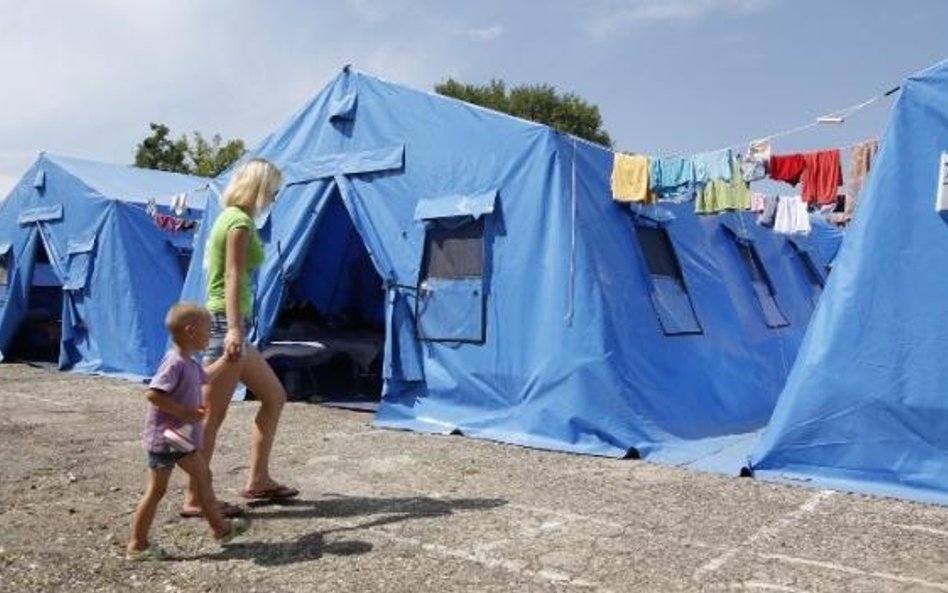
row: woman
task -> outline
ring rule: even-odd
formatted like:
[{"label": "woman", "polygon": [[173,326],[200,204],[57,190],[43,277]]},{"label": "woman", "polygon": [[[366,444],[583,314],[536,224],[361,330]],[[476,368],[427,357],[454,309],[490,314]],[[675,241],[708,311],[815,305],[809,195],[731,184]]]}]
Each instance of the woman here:
[{"label": "woman", "polygon": [[[204,355],[206,364],[224,355],[229,361],[222,372],[204,387],[204,400],[208,408],[204,426],[203,453],[209,464],[213,455],[217,436],[238,381],[242,381],[261,403],[251,431],[250,469],[245,488],[239,492],[246,499],[285,499],[298,495],[298,490],[281,484],[269,475],[269,459],[286,394],[277,377],[255,347],[245,341],[253,312],[250,279],[254,270],[263,262],[264,252],[253,218],[271,205],[281,184],[282,175],[274,165],[262,159],[251,159],[237,168],[222,195],[224,209],[217,217],[210,231],[205,252],[207,295],[206,307],[212,314],[211,341]],[[185,516],[200,516],[196,493],[189,484],[181,514]],[[224,503],[222,510],[225,515],[232,516],[241,513],[240,507]]]}]

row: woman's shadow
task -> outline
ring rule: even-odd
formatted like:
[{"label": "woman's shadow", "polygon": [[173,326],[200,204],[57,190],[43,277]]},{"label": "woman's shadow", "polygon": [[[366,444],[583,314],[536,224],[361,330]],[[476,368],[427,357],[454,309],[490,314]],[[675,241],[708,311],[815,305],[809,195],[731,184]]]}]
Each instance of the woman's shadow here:
[{"label": "woman's shadow", "polygon": [[[329,534],[356,531],[413,519],[446,516],[460,510],[487,510],[504,505],[508,501],[501,499],[438,499],[427,497],[379,498],[332,495],[328,499],[279,501],[279,509],[252,517],[253,521],[283,518],[318,519],[336,519],[358,517],[375,517],[360,523],[316,531],[287,542],[244,542],[225,544],[219,552],[197,556],[190,559],[213,560],[251,560],[260,566],[277,566],[318,559],[326,554],[342,556],[363,554],[374,549],[371,543],[358,540],[344,540],[325,543],[325,536]],[[266,501],[250,503],[251,509],[271,506],[277,503]],[[252,528],[246,537],[253,538]]]}]

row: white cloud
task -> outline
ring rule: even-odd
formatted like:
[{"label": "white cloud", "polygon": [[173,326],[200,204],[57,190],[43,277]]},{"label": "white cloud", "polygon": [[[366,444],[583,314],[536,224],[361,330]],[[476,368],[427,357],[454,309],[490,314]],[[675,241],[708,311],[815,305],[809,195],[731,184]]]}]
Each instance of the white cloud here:
[{"label": "white cloud", "polygon": [[477,41],[483,41],[485,42],[495,40],[504,34],[504,27],[495,24],[489,27],[470,29],[467,32],[467,36],[471,39]]},{"label": "white cloud", "polygon": [[604,36],[633,25],[662,21],[693,21],[710,15],[721,14],[729,16],[742,16],[763,11],[772,5],[773,0],[614,0],[608,3],[608,12],[597,16],[589,25],[589,30],[596,36]]}]

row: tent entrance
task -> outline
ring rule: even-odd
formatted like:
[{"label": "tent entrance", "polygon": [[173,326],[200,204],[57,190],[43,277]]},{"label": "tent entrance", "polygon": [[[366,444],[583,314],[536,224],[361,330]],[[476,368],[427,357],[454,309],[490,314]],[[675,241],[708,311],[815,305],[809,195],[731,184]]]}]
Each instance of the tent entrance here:
[{"label": "tent entrance", "polygon": [[291,401],[303,400],[347,407],[374,409],[381,398],[385,332],[383,284],[337,190],[330,197],[313,230],[313,237],[298,274],[285,290],[283,305],[263,354],[274,369],[284,386]]},{"label": "tent entrance", "polygon": [[60,357],[60,350],[62,327],[63,296],[62,283],[52,266],[48,253],[42,241],[37,238],[35,242],[32,274],[28,275],[31,279],[25,316],[14,334],[10,347],[10,359],[29,362],[57,365]]}]

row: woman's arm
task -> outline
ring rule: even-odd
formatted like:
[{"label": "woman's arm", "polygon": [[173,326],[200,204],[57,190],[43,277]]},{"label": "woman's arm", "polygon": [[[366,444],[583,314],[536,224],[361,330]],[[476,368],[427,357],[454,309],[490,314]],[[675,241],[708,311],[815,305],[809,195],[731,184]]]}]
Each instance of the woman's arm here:
[{"label": "woman's arm", "polygon": [[228,231],[226,239],[225,256],[225,310],[228,328],[224,343],[225,349],[225,357],[231,361],[240,360],[244,340],[242,314],[240,310],[240,278],[244,270],[246,258],[246,253],[249,243],[249,230],[244,228],[236,228]]}]

